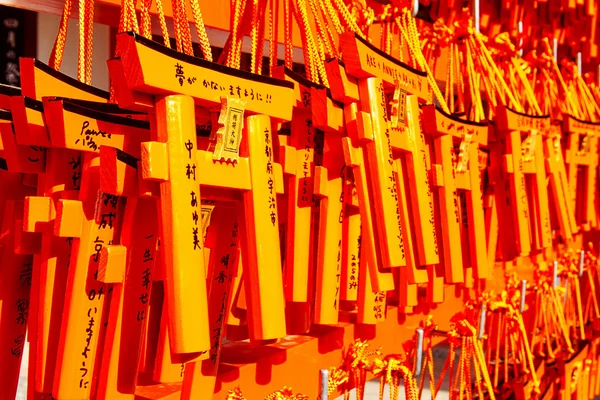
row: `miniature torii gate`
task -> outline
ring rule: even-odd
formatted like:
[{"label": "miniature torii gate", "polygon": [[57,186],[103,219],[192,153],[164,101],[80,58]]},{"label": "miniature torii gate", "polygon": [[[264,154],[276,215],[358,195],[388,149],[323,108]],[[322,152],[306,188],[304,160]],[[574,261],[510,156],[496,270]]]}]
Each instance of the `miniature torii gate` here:
[{"label": "miniature torii gate", "polygon": [[[112,67],[116,81],[127,85],[116,92],[125,93],[124,101],[145,98],[136,94],[144,91],[156,97],[154,109],[157,123],[155,141],[143,144],[142,173],[144,178],[161,182],[163,237],[171,237],[164,244],[167,271],[165,293],[169,309],[172,351],[177,354],[188,353],[188,359],[213,346],[203,336],[208,334],[208,314],[198,319],[198,311],[204,309],[206,292],[198,287],[204,285],[204,274],[196,271],[187,276],[185,270],[203,268],[201,245],[195,238],[195,222],[179,215],[193,215],[197,204],[189,193],[199,200],[199,181],[204,180],[209,185],[241,193],[245,211],[243,218],[238,218],[240,236],[246,241],[242,246],[245,288],[251,303],[248,308],[251,340],[271,340],[286,336],[285,324],[276,195],[281,182],[281,168],[274,160],[271,118],[278,121],[290,121],[293,104],[293,83],[255,75],[214,64],[178,53],[133,34],[125,33],[117,37],[117,48],[121,65]],[[223,148],[214,152],[196,148],[194,130],[194,105],[212,107],[223,105],[219,123],[225,126],[218,131]],[[179,236],[189,231],[193,239],[191,247]],[[200,382],[201,368],[194,368],[196,378],[191,372],[189,380]],[[168,69],[174,70],[173,79],[164,79],[161,71]],[[244,111],[255,115],[244,118]],[[241,140],[243,123],[245,140]],[[199,336],[198,330],[206,330]]]},{"label": "miniature torii gate", "polygon": [[[423,127],[426,132],[434,137],[435,161],[433,168],[434,185],[440,188],[439,199],[442,223],[444,260],[447,275],[454,266],[463,264],[465,269],[469,265],[477,279],[488,279],[492,274],[487,258],[487,242],[485,236],[485,228],[478,151],[480,147],[487,146],[487,124],[467,121],[449,115],[432,105],[423,106]],[[453,158],[455,140],[464,141],[466,137],[470,138],[464,145],[463,154],[458,153],[456,163]],[[466,192],[458,194],[458,190]],[[461,161],[463,165],[459,168]]]},{"label": "miniature torii gate", "polygon": [[[407,98],[405,104],[398,104],[398,114],[405,115],[410,113],[413,117],[406,119],[411,140],[401,133],[403,129],[390,125],[391,119],[387,109],[387,97],[385,87],[395,87],[422,98],[428,98],[428,85],[424,74],[407,66],[390,56],[377,49],[354,34],[345,34],[340,37],[345,69],[337,68],[338,72],[332,74],[332,79],[339,76],[344,89],[357,85],[357,97],[353,103],[348,96],[344,99],[350,107],[360,101],[362,111],[347,109],[347,126],[358,126],[358,132],[363,138],[380,142],[379,158],[378,162],[389,165],[390,171],[389,182],[382,182],[390,191],[394,205],[391,209],[398,219],[393,224],[401,229],[400,235],[406,243],[406,231],[410,232],[411,226],[407,226],[409,205],[417,217],[414,226],[415,236],[414,249],[408,255],[405,242],[402,249],[407,267],[400,270],[401,299],[408,295],[412,300],[405,305],[416,305],[416,283],[428,282],[427,270],[419,268],[419,265],[428,265],[431,271],[433,265],[439,263],[432,196],[427,170],[427,158],[422,156],[426,150],[423,137],[418,131],[420,125],[418,118],[419,113],[416,98],[412,101]],[[398,181],[404,180],[405,175],[414,189],[402,197],[403,188],[398,189]],[[355,177],[359,182],[361,160],[349,160],[355,167]],[[358,183],[359,203],[364,203],[360,188]],[[378,154],[373,143],[370,158]],[[349,146],[348,155],[359,155]],[[363,225],[362,245],[365,244],[365,226]],[[375,133],[377,125],[381,129],[378,134],[371,135],[370,131]],[[409,199],[411,203],[403,205],[399,202]],[[349,81],[350,76],[355,76],[356,82]],[[373,107],[379,109],[374,115]],[[372,79],[380,79],[378,84]],[[442,282],[435,280],[429,284]],[[404,154],[401,158],[395,153]],[[354,93],[351,89],[345,93]],[[369,109],[372,115],[365,113]]]},{"label": "miniature torii gate", "polygon": [[[567,145],[564,151],[564,159],[571,198],[571,207],[574,213],[578,226],[587,231],[597,225],[597,213],[595,200],[597,187],[598,145],[598,139],[600,135],[600,123],[579,120],[571,115],[564,113],[563,118],[562,130],[567,137]],[[584,183],[579,190],[578,186],[579,179]],[[575,233],[579,229],[572,231]]]},{"label": "miniature torii gate", "polygon": [[[32,302],[31,314],[35,316],[30,323],[31,347],[29,365],[34,384],[29,390],[47,397],[51,392],[57,396],[68,396],[77,393],[89,393],[90,385],[80,378],[82,365],[64,364],[65,368],[72,367],[68,373],[61,374],[62,362],[64,358],[72,360],[75,342],[65,346],[65,342],[56,340],[66,326],[67,317],[63,318],[63,297],[54,293],[64,293],[68,278],[68,272],[87,275],[91,252],[86,259],[83,253],[94,247],[93,239],[89,238],[89,243],[84,243],[71,255],[72,238],[55,235],[54,225],[59,223],[57,216],[60,199],[77,198],[83,174],[82,157],[78,151],[53,148],[42,114],[43,110],[41,98],[58,93],[83,100],[107,101],[108,93],[81,83],[50,68],[37,60],[21,59],[21,73],[24,97],[16,96],[11,98],[11,107],[15,120],[15,136],[17,143],[47,148],[45,170],[38,175],[38,196],[26,198],[24,222],[26,232],[42,232],[42,241],[39,256],[34,257],[33,285],[36,289],[36,295]],[[80,294],[83,301],[75,301],[73,309],[67,308],[66,315],[74,315],[90,301],[84,287]],[[86,328],[73,323],[70,331],[87,337]],[[90,339],[89,351],[94,353],[99,333],[96,329],[96,335]],[[105,300],[95,295],[98,305]],[[81,259],[77,262],[77,256],[81,251]],[[81,343],[87,347],[85,339],[81,339]]]},{"label": "miniature torii gate", "polygon": [[[506,107],[498,106],[496,112],[496,137],[498,149],[503,155],[500,176],[510,183],[508,189],[504,189],[508,197],[499,210],[503,210],[511,213],[516,250],[507,249],[509,258],[514,258],[509,255],[520,256],[529,255],[532,248],[539,251],[552,245],[552,236],[551,229],[543,145],[543,135],[537,133],[547,131],[550,127],[550,121],[548,117],[537,117],[515,112]],[[522,138],[522,132],[529,132],[528,145]],[[532,184],[528,186],[526,182],[527,176],[532,176]],[[506,209],[510,205],[511,210]]]}]

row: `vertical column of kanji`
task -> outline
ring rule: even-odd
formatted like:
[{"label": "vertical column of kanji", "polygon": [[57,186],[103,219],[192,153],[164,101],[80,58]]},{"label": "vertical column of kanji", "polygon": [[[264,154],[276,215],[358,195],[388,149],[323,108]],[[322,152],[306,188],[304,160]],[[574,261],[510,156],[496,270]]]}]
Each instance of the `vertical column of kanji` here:
[{"label": "vertical column of kanji", "polygon": [[378,244],[381,248],[381,268],[397,267],[406,265],[405,254],[402,239],[402,227],[398,202],[398,197],[395,181],[396,177],[390,137],[389,120],[387,109],[387,103],[382,80],[378,78],[368,78],[359,81],[358,85],[361,105],[362,110],[371,115],[372,140],[366,142],[365,147],[369,161],[370,178],[372,195],[382,207],[375,207],[375,222]]},{"label": "vertical column of kanji", "polygon": [[590,134],[590,147],[588,156],[589,158],[589,164],[586,169],[585,177],[584,194],[586,201],[585,208],[583,214],[583,220],[588,224],[590,228],[595,228],[597,225],[596,194],[598,186],[597,177],[597,171],[599,163],[598,156],[598,144],[600,132],[600,125],[594,125],[593,133]]},{"label": "vertical column of kanji", "polygon": [[2,261],[0,268],[0,368],[0,398],[12,399],[16,397],[17,388],[27,325],[29,313],[31,281],[32,277],[32,256],[20,254],[15,250],[15,238],[17,229],[22,229],[23,224],[19,216],[23,214],[23,201],[8,200],[4,206],[0,241]]},{"label": "vertical column of kanji", "polygon": [[[467,207],[468,221],[468,232],[471,266],[474,270],[476,278],[481,279],[486,279],[491,277],[491,268],[487,256],[487,241],[485,227],[485,217],[483,207],[483,201],[481,172],[482,170],[479,158],[479,147],[477,143],[472,142],[469,146],[469,166],[466,172],[469,176],[470,190],[465,193]],[[484,163],[483,168],[487,167]]]},{"label": "vertical column of kanji", "polygon": [[127,199],[121,236],[120,245],[105,246],[101,253],[101,266],[99,279],[107,283],[113,283],[113,287],[108,325],[104,345],[98,388],[96,398],[101,399],[130,398],[135,392],[142,340],[142,334],[147,316],[150,294],[151,277],[153,273],[158,232],[156,206],[156,200],[152,198],[136,198],[132,197]]},{"label": "vertical column of kanji", "polygon": [[156,262],[151,282],[148,286],[151,287],[149,302],[143,322],[144,326],[142,343],[142,347],[140,353],[140,360],[138,372],[151,375],[154,369],[156,358],[161,319],[163,298],[163,282],[158,279],[159,271],[162,267],[160,260],[160,247],[157,245],[156,256]]},{"label": "vertical column of kanji", "polygon": [[359,252],[359,264],[358,291],[357,324],[374,325],[381,321],[385,320],[387,313],[387,309],[386,305],[387,297],[385,291],[377,291],[373,289],[373,285],[371,279],[371,269],[368,264],[370,260],[366,257],[362,257]]},{"label": "vertical column of kanji", "polygon": [[[486,226],[488,230],[488,258],[491,263],[495,262],[497,250],[499,250],[503,259],[513,259],[519,255],[517,250],[515,234],[517,230],[516,223],[516,208],[511,207],[514,202],[511,189],[511,181],[513,177],[509,174],[513,169],[512,158],[505,157],[506,137],[502,136],[497,138],[496,142],[491,145],[489,174],[491,183],[493,184],[492,201],[488,210],[488,214],[486,218]],[[500,216],[512,216],[502,218]]]},{"label": "vertical column of kanji", "polygon": [[166,164],[168,172],[168,179],[160,183],[162,228],[161,243],[164,252],[166,272],[165,287],[165,298],[169,311],[169,331],[173,353],[180,354],[199,353],[210,349],[204,258],[200,214],[200,189],[196,176],[197,172],[194,103],[192,98],[184,95],[170,95],[156,100],[157,136],[158,141],[166,144]]},{"label": "vertical column of kanji", "polygon": [[[386,313],[386,291],[378,288],[372,279],[373,273],[377,278],[379,274],[379,282],[388,285],[389,280],[393,279],[393,274],[385,272],[380,274],[377,262],[376,243],[374,237],[373,230],[369,229],[372,225],[372,205],[369,198],[367,186],[367,178],[368,172],[364,171],[365,162],[362,148],[354,146],[351,138],[343,138],[344,157],[346,164],[352,168],[359,198],[361,225],[361,241],[357,256],[359,263],[358,273],[357,314],[357,322],[361,324],[375,324],[379,321],[385,319]],[[361,121],[366,125],[364,128],[370,129],[370,124],[365,120]],[[352,113],[352,111],[345,110],[345,112]],[[349,135],[355,136],[354,132]],[[376,264],[371,267],[371,263]]]},{"label": "vertical column of kanji", "polygon": [[55,378],[52,393],[56,399],[88,399],[95,390],[95,371],[101,360],[97,353],[100,341],[104,334],[104,305],[108,288],[104,283],[97,280],[98,265],[101,251],[104,246],[113,244],[116,228],[120,226],[121,214],[118,197],[102,193],[99,187],[99,158],[97,154],[86,153],[83,158],[81,189],[79,193],[80,200],[70,200],[60,199],[58,203],[54,228],[55,235],[59,237],[73,237],[73,244],[57,353]]},{"label": "vertical column of kanji", "polygon": [[510,156],[505,158],[505,164],[509,177],[513,220],[515,225],[515,234],[518,253],[523,256],[528,254],[531,250],[530,219],[530,213],[526,189],[525,178],[523,170],[522,150],[521,145],[521,133],[518,131],[508,131],[505,136],[506,144],[506,154]]},{"label": "vertical column of kanji", "polygon": [[222,340],[225,335],[227,313],[231,306],[233,276],[237,274],[237,266],[239,234],[239,228],[235,208],[219,205],[216,208],[213,216],[219,223],[212,229],[216,230],[217,243],[211,253],[208,279],[209,319],[212,346],[209,351],[209,356],[207,360],[193,362],[186,364],[181,395],[181,399],[210,399],[214,392],[221,351]]},{"label": "vertical column of kanji", "polygon": [[[351,168],[343,166],[341,177],[343,184],[343,197],[344,203],[342,226],[342,276],[341,283],[340,300],[344,301],[355,302],[358,298],[358,277],[360,261],[361,237],[361,227],[360,212],[358,204],[357,192]],[[341,142],[341,137],[337,140]],[[337,147],[341,149],[338,143]]]},{"label": "vertical column of kanji", "polygon": [[561,145],[561,141],[562,133],[559,125],[552,125],[544,146],[547,167],[550,173],[550,185],[554,195],[554,202],[561,212],[559,222],[565,238],[570,239],[573,233],[578,232],[574,211],[572,207],[572,195],[569,187],[568,176],[566,170],[566,165]]},{"label": "vertical column of kanji", "polygon": [[[323,148],[322,165],[315,167],[315,192],[320,197],[319,208],[319,223],[315,296],[315,308],[314,323],[319,324],[338,324],[339,308],[342,261],[342,220],[345,218],[343,188],[344,161],[342,149],[340,145],[342,136],[339,132],[328,131],[323,134]],[[358,265],[355,260],[355,268],[358,272]]]},{"label": "vertical column of kanji", "polygon": [[415,236],[419,239],[415,242],[420,265],[432,265],[440,263],[438,240],[435,221],[435,212],[429,175],[427,147],[421,121],[421,114],[418,97],[414,95],[406,95],[406,127],[402,132],[394,131],[394,135],[405,134],[406,145],[404,149],[405,155],[405,163],[407,171],[407,180],[410,203],[413,211],[418,217],[414,223]]},{"label": "vertical column of kanji", "polygon": [[530,147],[534,145],[533,154],[535,169],[533,180],[532,191],[533,205],[532,210],[535,214],[535,244],[537,251],[552,246],[552,236],[550,218],[550,210],[548,198],[548,194],[547,179],[543,147],[543,140],[541,132],[532,134]]},{"label": "vertical column of kanji", "polygon": [[[571,200],[570,208],[572,209],[577,223],[579,222],[579,217],[577,205],[577,182],[578,168],[577,159],[580,148],[580,133],[577,128],[574,129],[570,126],[573,125],[572,118],[568,115],[564,115],[563,120],[563,129],[566,133],[567,137],[567,144],[564,150],[565,169]],[[579,231],[579,227],[577,224],[577,229],[572,232],[575,232]]]},{"label": "vertical column of kanji", "polygon": [[301,109],[295,108],[292,116],[290,144],[295,150],[295,173],[289,178],[286,192],[288,196],[287,211],[287,228],[285,248],[285,275],[286,301],[304,303],[309,301],[309,292],[311,271],[314,267],[314,261],[311,257],[311,225],[312,211],[314,204],[313,196],[314,178],[314,167],[316,131],[312,124],[310,109]]},{"label": "vertical column of kanji", "polygon": [[[328,137],[330,131],[325,131],[325,143],[324,148],[331,155],[323,154],[323,168],[327,169],[329,179],[337,179],[337,170],[340,169],[340,180],[341,186],[326,186],[329,198],[327,208],[338,196],[342,207],[342,218],[335,220],[331,216],[330,225],[335,228],[336,235],[330,237],[329,243],[323,243],[324,251],[330,248],[334,248],[341,233],[342,245],[342,255],[340,301],[354,302],[358,300],[358,284],[360,257],[360,252],[362,236],[360,208],[357,189],[354,180],[354,175],[351,167],[344,165],[343,153],[339,145],[343,135],[348,133],[348,127],[344,125],[340,136],[335,135],[336,131],[332,131],[333,136]],[[355,79],[348,76],[337,57],[326,62],[325,66],[330,86],[329,92],[332,99],[342,103],[342,110],[350,103],[358,103],[359,99],[358,87]],[[354,121],[354,128],[353,137],[357,139],[357,132],[356,121]],[[329,115],[328,109],[315,111]],[[338,231],[337,223],[342,225],[342,232]],[[321,219],[327,210],[320,210]],[[322,221],[318,228],[324,229]],[[333,104],[330,100],[325,104]],[[340,152],[337,156],[335,150]]]},{"label": "vertical column of kanji", "polygon": [[441,166],[441,181],[443,182],[439,187],[439,194],[441,198],[439,204],[442,221],[442,228],[443,260],[445,268],[445,276],[448,283],[454,283],[463,282],[464,278],[464,273],[462,263],[462,247],[460,241],[461,236],[459,223],[460,221],[457,192],[455,182],[455,171],[453,163],[453,139],[451,135],[443,135],[434,139],[436,163]]},{"label": "vertical column of kanji", "polygon": [[[245,227],[247,251],[248,257],[244,259],[244,284],[250,303],[248,310],[249,316],[250,338],[254,340],[269,340],[283,337],[286,333],[284,309],[284,301],[277,210],[275,176],[273,172],[273,143],[270,117],[263,115],[254,115],[246,118],[245,131],[244,135],[246,139],[244,151],[249,159],[250,176],[252,191],[244,193]],[[257,247],[257,240],[260,236],[262,245]]]},{"label": "vertical column of kanji", "polygon": [[[507,193],[504,189],[504,184],[500,183],[500,169],[499,165],[501,157],[501,152],[499,144],[494,142],[490,144],[490,150],[487,156],[489,163],[486,170],[483,168],[486,164],[480,162],[480,182],[482,182],[482,187],[485,222],[485,227],[487,246],[486,250],[488,265],[492,268],[495,264],[498,247],[498,239],[500,235],[499,228],[498,211],[500,202],[510,203],[510,199],[506,198]],[[503,228],[503,234],[507,234],[512,231],[512,221],[508,218],[504,218],[503,222],[509,222],[509,229]],[[484,178],[487,174],[487,185],[483,186]],[[490,132],[492,134],[492,125],[489,126]],[[480,152],[480,157],[483,157],[484,152]]]}]

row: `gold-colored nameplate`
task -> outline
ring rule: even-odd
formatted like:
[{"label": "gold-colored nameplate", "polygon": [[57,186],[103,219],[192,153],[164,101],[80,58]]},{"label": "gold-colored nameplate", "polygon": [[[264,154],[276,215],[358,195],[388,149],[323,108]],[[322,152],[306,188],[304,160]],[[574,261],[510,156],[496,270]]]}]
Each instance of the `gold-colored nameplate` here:
[{"label": "gold-colored nameplate", "polygon": [[375,47],[354,33],[345,33],[340,36],[341,51],[347,73],[357,78],[377,77],[382,79],[389,86],[394,86],[396,79],[399,83],[401,88],[407,91],[407,93],[415,95],[423,99],[427,99],[429,95],[427,77],[426,73],[417,70],[399,61]]},{"label": "gold-colored nameplate", "polygon": [[294,103],[294,87],[293,83],[278,79],[253,74],[216,64],[177,52],[133,33],[128,32],[117,35],[117,46],[127,84],[130,89],[156,95],[183,94],[194,97],[196,105],[212,107],[221,105],[221,96],[236,98],[247,102],[246,111],[252,114],[263,114],[279,120],[291,121],[292,107]]},{"label": "gold-colored nameplate", "polygon": [[211,139],[213,142],[210,147],[214,146],[213,155],[213,160],[237,161],[239,157],[239,152],[242,135],[242,130],[244,121],[245,101],[233,98],[227,97],[222,99],[222,104],[221,111],[218,120],[220,126],[217,130],[215,135]]}]

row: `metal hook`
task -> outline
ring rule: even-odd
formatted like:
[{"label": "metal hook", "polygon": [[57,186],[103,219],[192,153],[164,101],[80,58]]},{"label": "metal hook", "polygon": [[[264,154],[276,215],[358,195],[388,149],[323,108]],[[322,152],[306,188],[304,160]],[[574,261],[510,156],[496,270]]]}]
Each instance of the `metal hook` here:
[{"label": "metal hook", "polygon": [[523,313],[525,308],[525,301],[527,284],[527,280],[522,280],[521,283],[521,291],[520,308],[520,312]]},{"label": "metal hook", "polygon": [[478,0],[473,0],[473,9],[474,27],[477,33],[480,33],[480,1]]},{"label": "metal hook", "polygon": [[584,269],[585,251],[583,250],[582,249],[580,253],[579,266],[579,274],[578,274],[581,279],[582,275],[583,277]]},{"label": "metal hook", "polygon": [[480,317],[479,326],[478,339],[482,339],[484,333],[486,320],[486,308],[485,304],[481,304],[481,313]]},{"label": "metal hook", "polygon": [[416,17],[419,11],[419,0],[413,0],[412,15],[414,17]]},{"label": "metal hook", "polygon": [[524,22],[520,21],[518,23],[518,30],[519,38],[518,36],[519,43],[518,41],[519,49],[519,56],[522,57],[523,55],[523,41],[522,37],[523,31],[523,23]]},{"label": "metal hook", "polygon": [[320,369],[319,373],[320,379],[320,389],[319,400],[328,400],[328,387],[329,373],[328,369]]},{"label": "metal hook", "polygon": [[415,369],[414,376],[416,377],[420,375],[422,367],[423,359],[423,349],[424,331],[421,327],[416,329],[417,337],[417,342],[415,358]]},{"label": "metal hook", "polygon": [[560,279],[558,276],[558,261],[555,260],[553,263],[553,287],[556,288],[560,283]]},{"label": "metal hook", "polygon": [[582,56],[581,52],[577,52],[576,58],[578,73],[581,77],[582,73]]}]

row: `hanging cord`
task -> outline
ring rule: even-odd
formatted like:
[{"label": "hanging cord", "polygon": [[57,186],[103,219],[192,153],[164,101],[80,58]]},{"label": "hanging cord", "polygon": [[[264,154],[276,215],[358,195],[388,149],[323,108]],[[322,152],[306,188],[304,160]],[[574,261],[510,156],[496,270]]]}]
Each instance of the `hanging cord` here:
[{"label": "hanging cord", "polygon": [[[487,392],[487,398],[495,400],[495,396],[492,384],[486,367],[485,358],[480,341],[476,339],[476,329],[469,323],[465,314],[459,313],[452,318],[452,322],[451,329],[448,333],[448,340],[450,344],[450,352],[445,364],[439,377],[436,392],[440,389],[446,372],[449,370],[450,374],[449,378],[450,382],[449,394],[451,399],[474,399],[473,392],[472,382],[474,382],[477,390],[478,398],[484,398],[484,388]],[[461,348],[456,374],[454,374],[455,364],[455,352],[457,348]],[[473,381],[472,372],[475,372],[475,380]]]},{"label": "hanging cord", "polygon": [[[484,336],[491,339],[493,331],[497,340],[495,349],[496,353],[494,365],[494,387],[498,388],[498,379],[503,376],[503,384],[509,383],[509,379],[527,379],[532,382],[534,391],[539,392],[539,380],[536,374],[532,354],[522,316],[517,307],[520,307],[520,283],[515,279],[507,279],[507,291],[503,291],[494,297],[490,294],[485,302],[485,309],[488,314],[488,321],[492,321],[495,315],[498,324],[496,330],[492,331],[493,327],[492,323],[486,325],[487,332]],[[489,345],[488,350],[488,357],[486,363],[490,368]],[[510,368],[512,364],[513,376],[509,378]],[[502,365],[502,374],[498,370]],[[503,349],[503,355],[499,355]]]},{"label": "hanging cord", "polygon": [[563,93],[564,98],[559,102],[566,106],[567,112],[574,114],[578,116],[577,108],[574,103],[571,92],[569,91],[560,71],[558,65],[553,56],[553,52],[549,42],[548,38],[544,38],[542,42],[545,48],[545,52],[541,55],[546,61],[547,59],[547,64],[551,69],[558,84],[557,86],[561,88]]},{"label": "hanging cord", "polygon": [[[334,35],[335,25],[333,30],[331,26],[336,24],[330,17],[328,19],[328,13],[326,5],[324,0],[315,0],[319,2],[318,4],[321,18],[322,18],[324,27],[328,38],[328,42],[332,52],[330,56],[333,57],[338,57],[337,42]],[[337,22],[339,25],[339,20]]]},{"label": "hanging cord", "polygon": [[78,61],[77,79],[81,82],[86,82],[87,71],[86,54],[88,48],[87,43],[86,29],[88,26],[88,24],[86,16],[86,12],[88,8],[87,4],[87,0],[79,0],[79,38]]},{"label": "hanging cord", "polygon": [[381,349],[372,350],[368,350],[369,345],[367,341],[359,340],[355,340],[343,355],[341,366],[329,369],[328,394],[331,394],[338,390],[344,393],[344,400],[350,400],[350,391],[352,384],[356,389],[356,399],[363,400],[364,394],[364,388],[366,381],[366,373],[373,370],[374,364],[369,357],[381,355]]},{"label": "hanging cord", "polygon": [[309,400],[308,396],[300,394],[293,394],[292,388],[288,387],[284,387],[283,389],[277,391],[266,396],[264,400]]},{"label": "hanging cord", "polygon": [[284,62],[286,67],[290,69],[292,68],[293,56],[292,35],[293,37],[293,24],[291,6],[291,0],[283,0],[284,4]]},{"label": "hanging cord", "polygon": [[159,23],[163,37],[163,41],[165,46],[169,48],[171,48],[170,37],[167,26],[164,11],[162,4],[162,0],[155,0],[157,9],[157,11],[159,18]]},{"label": "hanging cord", "polygon": [[[419,377],[418,390],[418,399],[422,398],[425,381],[425,376],[427,372],[429,375],[429,387],[432,400],[435,400],[437,393],[435,385],[434,365],[433,348],[433,336],[434,332],[437,327],[434,323],[432,315],[428,315],[427,320],[421,321],[420,326],[423,330],[423,346],[422,350],[424,356]],[[412,343],[414,347],[415,342],[413,339]],[[416,352],[419,349],[414,348]]]},{"label": "hanging cord", "polygon": [[265,41],[264,42],[265,34],[264,11],[267,7],[267,0],[259,0],[259,10],[260,20],[258,36],[258,42],[256,60],[257,58],[257,74],[262,74],[263,61],[264,57]]},{"label": "hanging cord", "polygon": [[260,28],[262,18],[259,18],[259,6],[260,0],[252,0],[252,21],[251,38],[252,42],[251,46],[251,72],[257,74],[260,68],[258,64],[262,64],[262,60],[257,60],[258,48],[260,46],[259,39],[262,44],[262,38],[259,38]]},{"label": "hanging cord", "polygon": [[151,22],[151,17],[149,11],[152,4],[152,0],[140,0],[140,34],[147,39],[152,39]]},{"label": "hanging cord", "polygon": [[264,16],[261,14],[266,6],[266,0],[252,0],[252,13],[251,36],[252,43],[251,46],[251,72],[257,74],[262,74],[262,68],[264,49]]},{"label": "hanging cord", "polygon": [[407,8],[403,8],[401,17],[396,17],[396,23],[400,31],[405,39],[408,46],[411,57],[415,60],[417,68],[426,72],[429,86],[443,111],[447,113],[450,113],[448,106],[442,94],[423,54],[415,19],[412,15],[412,11]]},{"label": "hanging cord", "polygon": [[290,3],[291,8],[291,12],[294,17],[300,28],[300,34],[303,45],[303,49],[304,63],[306,76],[309,80],[314,81],[318,79],[316,76],[317,73],[314,61],[315,56],[314,52],[314,48],[308,44],[308,35],[310,31],[304,27],[304,21],[297,11],[296,5],[294,3]]},{"label": "hanging cord", "polygon": [[387,383],[390,387],[390,400],[396,400],[398,397],[401,377],[404,383],[405,395],[406,400],[418,400],[416,382],[412,373],[400,355],[392,354],[384,357],[375,359],[371,371],[376,378],[380,377],[380,383],[379,400],[383,400],[384,388]]},{"label": "hanging cord", "polygon": [[135,5],[133,0],[121,0],[121,16],[119,30],[121,32],[131,31],[139,34],[139,29],[138,25],[137,16],[135,10]]},{"label": "hanging cord", "polygon": [[600,318],[600,313],[599,294],[597,293],[598,281],[598,269],[599,265],[598,260],[593,251],[591,243],[588,243],[589,250],[585,253],[585,268],[588,279],[587,284],[587,291],[583,298],[588,298],[587,310],[585,313],[587,322],[591,322]]},{"label": "hanging cord", "polygon": [[391,6],[392,5],[388,4],[384,6],[383,12],[380,18],[382,22],[380,26],[380,49],[381,49],[388,54],[392,55],[392,35],[393,37],[392,29],[393,25],[391,22],[392,13],[391,15]]},{"label": "hanging cord", "polygon": [[68,29],[68,21],[70,17],[72,9],[72,0],[65,0],[64,4],[58,32],[52,49],[50,54],[49,63],[50,67],[58,71],[60,69],[62,62]]},{"label": "hanging cord", "polygon": [[279,13],[279,0],[270,0],[269,13],[269,56],[270,76],[273,76],[273,69],[277,66],[278,60],[278,20],[277,20]]},{"label": "hanging cord", "polygon": [[330,2],[333,0],[319,0],[321,9],[323,13],[327,15],[329,20],[333,26],[335,30],[338,35],[343,33],[344,29],[341,22],[339,17],[335,10],[334,5]]},{"label": "hanging cord", "polygon": [[333,4],[340,14],[342,18],[341,19],[346,27],[346,29],[359,35],[360,37],[365,38],[364,34],[359,27],[343,0],[333,0]]},{"label": "hanging cord", "polygon": [[229,38],[219,61],[222,62],[224,61],[227,66],[238,69],[240,68],[241,60],[241,53],[243,37],[243,23],[244,11],[246,4],[246,0],[237,0],[231,3],[233,8],[232,13],[233,16],[232,21],[232,26]]},{"label": "hanging cord", "polygon": [[86,0],[79,0],[79,15],[78,19],[79,31],[78,63],[77,75],[77,79],[81,82],[85,82],[85,59],[86,47],[85,32],[86,22],[85,18],[86,6]]},{"label": "hanging cord", "polygon": [[176,50],[179,52],[184,52],[183,45],[183,38],[180,26],[180,17],[179,4],[179,0],[172,0],[173,20],[174,31]]},{"label": "hanging cord", "polygon": [[496,64],[500,66],[499,69],[503,74],[502,74],[511,84],[508,91],[516,95],[520,93],[523,97],[522,102],[517,99],[517,103],[521,104],[526,103],[529,107],[529,111],[522,107],[524,112],[528,112],[532,115],[543,115],[533,89],[525,71],[531,69],[530,65],[520,57],[516,48],[511,41],[508,33],[504,32],[496,36],[493,41],[490,41],[491,45],[490,52]]},{"label": "hanging cord", "polygon": [[317,32],[318,38],[319,53],[322,61],[324,61],[329,58],[333,56],[334,52],[333,49],[335,46],[334,42],[330,42],[330,37],[325,31],[324,24],[321,20],[317,6],[317,0],[308,0],[315,24]]},{"label": "hanging cord", "polygon": [[92,82],[92,75],[93,43],[94,15],[94,0],[86,0],[86,20],[87,20],[85,28],[85,61],[86,65],[85,78],[85,83],[91,86]]},{"label": "hanging cord", "polygon": [[191,31],[187,16],[186,5],[185,0],[172,0],[174,14],[178,17],[175,20],[175,34],[177,42],[180,43],[178,51],[182,52],[188,55],[194,55],[191,36]]},{"label": "hanging cord", "polygon": [[569,330],[566,324],[563,306],[563,300],[554,287],[553,279],[553,275],[549,268],[544,264],[539,266],[536,270],[536,286],[532,289],[535,291],[538,305],[536,310],[533,328],[534,340],[539,342],[539,347],[536,351],[538,355],[552,359],[556,357],[557,351],[563,351],[569,353],[574,353],[569,335]]},{"label": "hanging cord", "polygon": [[323,60],[319,55],[309,24],[305,0],[298,0],[297,7],[294,7],[294,14],[300,27],[302,37],[305,56],[305,67],[307,67],[307,77],[314,82],[321,83],[329,88],[329,84],[326,73]]},{"label": "hanging cord", "polygon": [[213,61],[211,47],[209,42],[207,33],[198,1],[199,0],[190,0],[191,7],[194,20],[195,24],[196,32],[198,37],[201,50],[205,60],[212,62]]},{"label": "hanging cord", "polygon": [[[137,17],[135,14],[135,8],[132,0],[121,0],[120,23],[119,21],[118,33],[122,32],[131,31],[138,32],[138,24]],[[150,35],[150,22],[149,9],[151,4],[151,0],[142,0],[141,5],[141,17],[143,23],[148,24],[143,29],[147,30],[147,34]],[[115,104],[117,103],[115,88],[111,80],[109,92],[110,93],[109,102]],[[116,52],[118,57],[118,46]],[[132,11],[133,9],[133,17],[131,17]]]},{"label": "hanging cord", "polygon": [[227,395],[226,400],[246,400],[246,399],[243,395],[241,390],[240,387],[236,387],[232,390],[229,390]]},{"label": "hanging cord", "polygon": [[[282,389],[276,391],[264,397],[264,400],[309,400],[309,397],[301,394],[293,394],[292,388],[286,386]],[[224,400],[246,400],[240,388],[238,386],[232,390],[229,390],[227,396]]]}]

